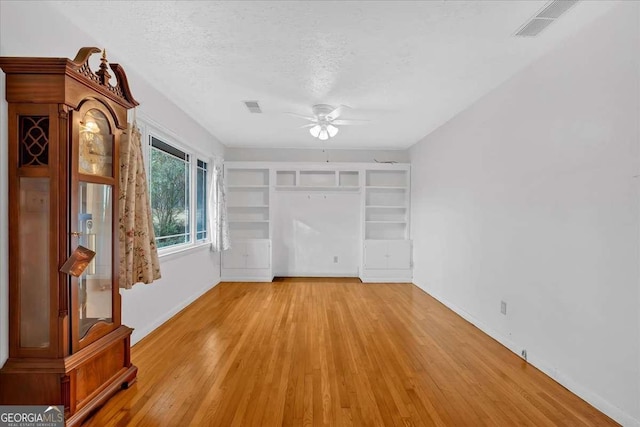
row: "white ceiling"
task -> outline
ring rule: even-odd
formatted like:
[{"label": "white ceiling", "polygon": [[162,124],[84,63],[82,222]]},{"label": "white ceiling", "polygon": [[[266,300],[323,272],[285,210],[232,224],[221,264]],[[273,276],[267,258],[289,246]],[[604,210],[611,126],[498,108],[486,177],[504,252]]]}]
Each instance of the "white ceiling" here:
[{"label": "white ceiling", "polygon": [[[148,81],[218,138],[224,145],[238,147],[355,148],[408,148],[564,39],[610,8],[614,2],[581,1],[536,38],[513,38],[516,30],[545,5],[546,1],[219,1],[130,1],[126,2],[56,1],[54,6],[117,55],[121,63],[148,77]],[[337,137],[325,142],[313,138],[306,129],[297,128],[307,122],[283,113],[310,114],[312,105],[319,103],[352,106],[341,118],[369,119],[366,125],[342,127]],[[249,114],[243,100],[259,100],[264,114]]]}]

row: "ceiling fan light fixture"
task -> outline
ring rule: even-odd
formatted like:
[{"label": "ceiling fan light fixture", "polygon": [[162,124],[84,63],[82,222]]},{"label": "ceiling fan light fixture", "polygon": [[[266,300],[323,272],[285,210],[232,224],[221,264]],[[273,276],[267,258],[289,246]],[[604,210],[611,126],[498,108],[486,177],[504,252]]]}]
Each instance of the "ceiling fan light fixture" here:
[{"label": "ceiling fan light fixture", "polygon": [[313,137],[325,141],[336,136],[339,132],[339,126],[344,125],[361,124],[367,120],[349,120],[337,119],[342,115],[342,110],[349,107],[342,105],[336,108],[327,104],[317,104],[312,107],[313,116],[306,116],[290,112],[286,113],[311,122],[299,128],[307,128]]},{"label": "ceiling fan light fixture", "polygon": [[316,138],[318,138],[322,129],[321,126],[316,124],[316,125],[310,128],[309,131],[312,136]]},{"label": "ceiling fan light fixture", "polygon": [[326,128],[323,127],[320,132],[318,138],[323,141],[328,140],[329,138],[329,134]]}]

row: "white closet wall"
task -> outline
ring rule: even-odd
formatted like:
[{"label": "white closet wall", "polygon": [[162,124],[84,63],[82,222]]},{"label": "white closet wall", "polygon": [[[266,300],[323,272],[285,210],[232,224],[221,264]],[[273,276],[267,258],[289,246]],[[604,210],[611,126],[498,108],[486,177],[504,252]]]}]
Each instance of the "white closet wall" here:
[{"label": "white closet wall", "polygon": [[275,276],[334,276],[357,277],[359,269],[360,243],[361,239],[360,226],[360,194],[351,192],[312,192],[276,191],[273,207],[273,255]]}]

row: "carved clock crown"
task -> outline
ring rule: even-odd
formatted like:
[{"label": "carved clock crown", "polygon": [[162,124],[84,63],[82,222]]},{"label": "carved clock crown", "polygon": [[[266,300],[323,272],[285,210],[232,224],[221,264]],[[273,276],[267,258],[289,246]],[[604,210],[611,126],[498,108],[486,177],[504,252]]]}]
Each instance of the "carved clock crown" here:
[{"label": "carved clock crown", "polygon": [[[116,78],[116,84],[112,86],[109,82],[111,76],[108,71],[108,62],[106,56],[106,51],[95,47],[83,47],[78,52],[74,59],[70,62],[71,67],[75,69],[78,73],[99,86],[106,89],[115,95],[123,99],[134,106],[140,105],[133,97],[130,91],[126,75],[124,71],[120,65],[114,63],[109,66],[114,73]],[[102,52],[101,63],[98,71],[94,72],[90,69],[89,59],[92,54]]]},{"label": "carved clock crown", "polygon": [[[5,57],[0,57],[0,67],[6,74],[57,75],[63,74],[74,79],[104,95],[128,109],[139,105],[131,93],[124,70],[118,63],[107,64],[106,52],[96,47],[83,47],[78,52],[73,60],[66,58]],[[88,62],[91,54],[103,52],[100,67],[96,72],[92,71]],[[108,71],[109,67],[114,74],[116,79],[115,86],[110,83],[111,75]],[[7,100],[11,102],[13,94],[9,92]]]}]

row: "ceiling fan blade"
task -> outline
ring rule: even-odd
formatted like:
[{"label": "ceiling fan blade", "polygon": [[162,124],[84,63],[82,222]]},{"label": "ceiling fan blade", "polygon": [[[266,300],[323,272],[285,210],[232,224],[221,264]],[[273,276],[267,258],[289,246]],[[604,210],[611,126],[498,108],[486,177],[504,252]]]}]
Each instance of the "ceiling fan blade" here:
[{"label": "ceiling fan blade", "polygon": [[337,125],[361,125],[366,124],[370,122],[369,120],[348,120],[343,119],[339,120],[335,120],[331,121],[332,124]]},{"label": "ceiling fan blade", "polygon": [[309,128],[317,125],[317,123],[311,123],[297,127],[300,128]]},{"label": "ceiling fan blade", "polygon": [[327,120],[331,121],[337,119],[342,113],[345,108],[351,108],[345,105],[340,105],[332,111],[326,115]]},{"label": "ceiling fan blade", "polygon": [[290,112],[286,112],[284,113],[295,117],[313,121],[317,121],[317,118],[315,117],[302,115],[295,113]]}]

